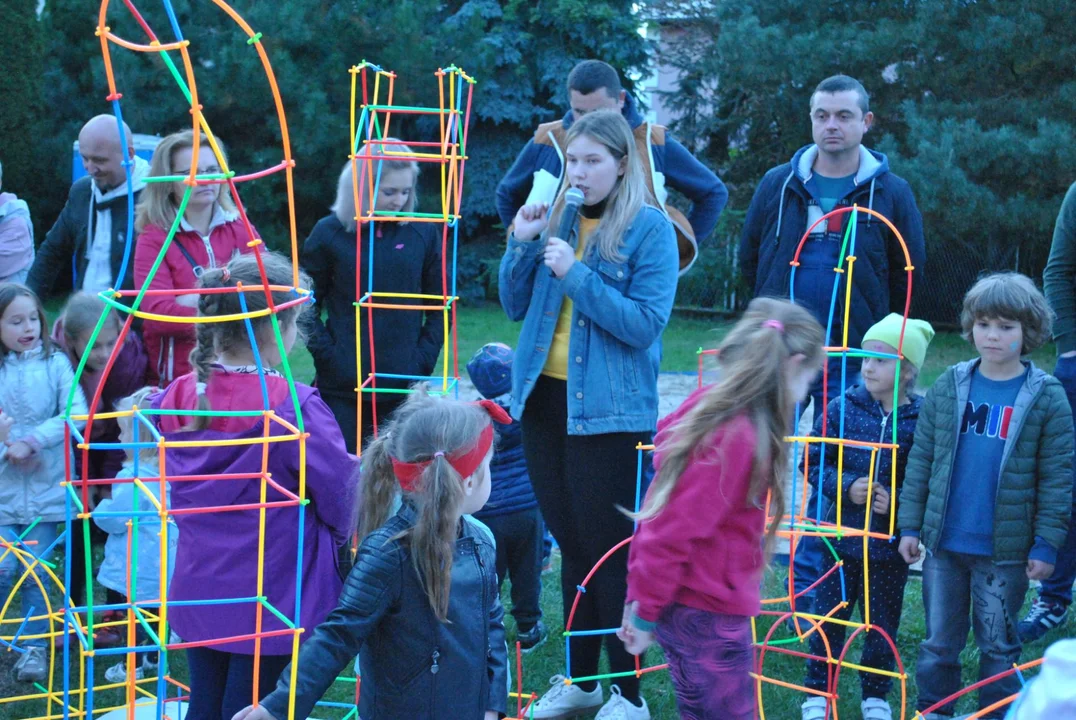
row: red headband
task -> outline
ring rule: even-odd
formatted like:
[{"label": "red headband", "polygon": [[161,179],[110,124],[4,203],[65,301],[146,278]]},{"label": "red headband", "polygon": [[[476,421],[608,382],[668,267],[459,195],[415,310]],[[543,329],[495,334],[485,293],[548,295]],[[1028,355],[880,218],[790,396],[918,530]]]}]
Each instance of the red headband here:
[{"label": "red headband", "polygon": [[[404,491],[413,491],[418,480],[427,467],[439,456],[443,456],[464,480],[474,474],[481,465],[493,442],[493,427],[491,423],[483,429],[476,444],[471,450],[447,456],[443,451],[438,451],[428,460],[410,463],[401,462],[395,458],[391,458],[394,473]],[[494,422],[505,424],[511,423],[511,417],[500,405],[490,400],[483,400],[472,404],[478,405],[486,411]]]}]

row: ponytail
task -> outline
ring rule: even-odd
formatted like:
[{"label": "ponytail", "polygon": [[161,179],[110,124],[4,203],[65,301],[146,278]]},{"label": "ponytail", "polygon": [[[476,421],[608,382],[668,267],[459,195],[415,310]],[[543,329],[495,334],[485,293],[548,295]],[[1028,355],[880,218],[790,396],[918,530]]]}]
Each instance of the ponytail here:
[{"label": "ponytail", "polygon": [[389,446],[392,435],[387,430],[377,438],[363,451],[361,466],[361,498],[358,513],[358,533],[360,538],[365,537],[379,528],[388,520],[399,489],[392,467]]},{"label": "ponytail", "polygon": [[[464,480],[448,458],[477,447],[481,433],[491,424],[489,412],[479,406],[430,396],[425,385],[416,386],[406,402],[394,414],[384,433],[369,445],[362,455],[362,498],[359,510],[359,535],[364,537],[381,527],[388,520],[399,494],[416,509],[416,523],[401,534],[409,543],[412,561],[434,613],[441,622],[447,622],[453,559],[464,497]],[[393,458],[398,462],[425,464],[419,475],[403,489],[393,467]]]},{"label": "ponytail", "polygon": [[[212,409],[207,394],[207,386],[210,379],[213,363],[217,357],[217,323],[195,323],[196,344],[189,357],[189,361],[196,377],[196,409],[201,412],[207,412]],[[198,314],[202,317],[213,317],[224,313],[220,307],[225,294],[201,294],[198,301]],[[200,288],[209,289],[226,287],[227,268],[214,268],[202,273],[199,284]],[[212,417],[201,414],[192,417],[184,429],[197,431],[208,429]]]},{"label": "ponytail", "polygon": [[457,473],[443,454],[437,454],[423,473],[418,485],[424,490],[413,494],[418,516],[411,534],[411,551],[413,562],[426,591],[431,606],[440,621],[447,622],[452,567],[460,514],[459,509],[464,499],[463,478]]}]

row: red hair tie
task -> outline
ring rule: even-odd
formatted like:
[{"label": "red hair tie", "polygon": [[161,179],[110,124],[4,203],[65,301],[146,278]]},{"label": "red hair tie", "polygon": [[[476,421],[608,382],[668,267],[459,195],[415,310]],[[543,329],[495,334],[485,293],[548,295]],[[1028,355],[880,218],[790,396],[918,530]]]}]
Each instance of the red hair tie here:
[{"label": "red hair tie", "polygon": [[[438,457],[444,457],[458,474],[465,479],[474,474],[481,465],[493,442],[494,432],[492,423],[483,429],[474,447],[467,451],[449,455],[442,451],[435,452],[429,460],[406,463],[390,457],[395,475],[403,490],[409,492],[414,490],[418,480],[429,465]],[[493,422],[509,424],[512,420],[509,414],[498,404],[490,400],[482,400],[472,404],[480,406],[487,412]]]}]

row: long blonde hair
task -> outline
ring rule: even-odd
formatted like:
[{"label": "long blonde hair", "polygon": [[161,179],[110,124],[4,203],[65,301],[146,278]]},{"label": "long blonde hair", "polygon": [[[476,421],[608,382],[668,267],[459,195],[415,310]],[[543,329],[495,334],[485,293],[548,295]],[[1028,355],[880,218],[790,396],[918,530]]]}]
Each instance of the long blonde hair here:
[{"label": "long blonde hair", "polygon": [[[462,479],[445,457],[470,450],[477,444],[480,434],[491,422],[487,412],[477,405],[429,396],[425,385],[418,385],[408,399],[395,413],[388,429],[370,444],[362,455],[362,495],[359,513],[359,535],[363,538],[382,526],[390,516],[398,493],[415,506],[417,513],[415,525],[401,535],[409,539],[413,565],[425,589],[431,607],[441,623],[447,621],[453,559],[464,495]],[[431,461],[410,493],[402,491],[391,464],[392,457],[407,463]]]},{"label": "long blonde hair", "polygon": [[[173,197],[173,182],[147,182],[141,193],[136,209],[135,231],[140,233],[148,224],[167,230],[175,220],[178,206]],[[149,177],[160,177],[176,175],[173,159],[176,152],[183,149],[193,148],[194,140],[193,131],[187,130],[169,135],[162,139],[155,149],[150,164]],[[220,184],[217,201],[223,211],[231,213],[236,211],[236,207],[229,191],[224,184]],[[205,135],[201,133],[199,143],[199,153],[214,153]],[[217,137],[216,141],[226,164],[227,155],[223,142]]]},{"label": "long blonde hair", "polygon": [[[569,147],[574,140],[584,136],[604,146],[617,163],[625,162],[624,174],[619,177],[607,198],[605,208],[594,235],[601,257],[610,262],[622,262],[624,258],[620,254],[623,238],[628,228],[644,205],[655,203],[646,181],[632,130],[620,112],[612,110],[601,110],[586,114],[574,122],[567,132],[565,148]],[[554,203],[548,227],[557,229],[564,207],[564,197],[570,185],[566,178]]]},{"label": "long blonde hair", "polygon": [[[365,215],[370,209],[370,203],[379,175],[398,170],[411,170],[413,174],[412,188],[407,204],[403,207],[402,212],[414,212],[417,205],[417,190],[419,171],[419,164],[416,160],[399,157],[415,153],[412,149],[395,138],[387,138],[385,143],[365,143],[356,155],[381,156],[385,158],[374,161],[360,158],[354,165],[350,160],[344,165],[338,180],[336,199],[331,209],[345,229],[353,232],[356,227],[356,216]],[[356,212],[355,200],[356,191],[360,197],[361,212]],[[355,184],[354,177],[362,178],[361,183]]]},{"label": "long blonde hair", "polygon": [[[805,367],[821,364],[824,357],[822,328],[808,311],[787,301],[768,298],[756,298],[719,346],[717,354],[719,379],[684,416],[670,428],[657,449],[661,457],[660,468],[652,484],[644,506],[635,518],[643,520],[657,516],[665,507],[697,449],[722,426],[742,415],[746,415],[755,429],[757,438],[748,501],[760,506],[764,504],[766,495],[770,494],[770,512],[774,519],[766,532],[766,546],[768,551],[785,508],[783,476],[787,473],[787,444],[784,439],[790,429],[797,399],[789,396],[785,374],[788,359],[798,355],[804,356]],[[738,452],[739,448],[722,446],[718,452]]]}]

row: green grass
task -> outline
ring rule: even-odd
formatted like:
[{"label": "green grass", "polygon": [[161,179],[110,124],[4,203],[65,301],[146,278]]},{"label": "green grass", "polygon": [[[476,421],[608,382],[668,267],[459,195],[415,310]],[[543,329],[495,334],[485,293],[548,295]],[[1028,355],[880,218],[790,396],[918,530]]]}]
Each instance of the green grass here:
[{"label": "green grass", "polygon": [[[554,570],[543,577],[541,604],[550,638],[523,661],[523,687],[525,692],[544,693],[552,675],[565,674],[565,658],[559,575],[559,557],[555,556]],[[916,695],[915,674],[918,646],[925,634],[923,618],[920,580],[912,577],[906,586],[902,624],[895,640],[907,677],[907,718],[911,719]],[[674,692],[667,672],[661,671],[644,676],[643,691],[655,720],[672,720],[677,717]],[[766,717],[781,720],[798,718],[803,695],[797,691],[766,684],[763,699]],[[805,664],[799,658],[768,652],[765,663],[765,676],[796,684],[803,682]],[[840,716],[858,718],[860,698],[857,673],[849,670],[841,673],[838,707]],[[1052,641],[1076,635],[1076,620],[1071,614],[1066,624],[1038,642],[1024,646],[1022,662],[1040,658]],[[45,715],[45,705],[41,700],[0,704],[0,720],[14,720]],[[0,653],[0,699],[32,692],[25,685],[14,683],[8,672],[15,660],[12,653]],[[768,569],[764,581],[764,597],[776,597],[786,595],[786,567],[776,563]],[[967,687],[978,680],[978,653],[971,638],[961,657],[963,666],[962,686]],[[349,702],[354,693],[354,684],[338,680],[324,699],[336,702]],[[171,652],[169,658],[172,677],[186,683],[187,671],[184,652]],[[121,704],[124,700],[119,690],[95,692],[95,706],[99,708]],[[506,609],[506,625],[510,646],[514,648],[515,628],[509,611],[511,604],[508,583],[501,597]],[[104,671],[119,658],[99,657],[95,667],[96,686],[105,685]],[[647,654],[643,667],[655,666],[663,662],[660,648],[654,646]],[[893,717],[900,718],[900,689],[897,681],[889,698],[895,712]],[[765,616],[757,621],[758,640],[763,640],[773,620]],[[854,643],[846,659],[851,662],[858,661],[863,642],[863,634]],[[317,718],[342,718],[344,712],[334,709],[316,711]],[[975,710],[974,697],[967,697],[958,706],[959,713]],[[793,637],[788,630],[781,626],[774,634],[774,640]],[[787,649],[808,652],[806,644],[793,643]],[[72,688],[79,687],[76,663],[71,676]],[[99,604],[104,601],[104,590],[96,586]],[[511,659],[514,689],[516,673],[513,649]],[[54,687],[59,691],[63,685],[57,677]],[[351,671],[349,665],[341,675],[348,678]],[[768,609],[783,610],[788,606],[776,605]],[[603,658],[602,672],[608,671]],[[60,599],[52,592],[54,603]]]},{"label": "green grass", "polygon": [[[693,372],[697,370],[699,348],[715,348],[734,323],[730,319],[674,314],[663,334],[662,372]],[[482,305],[459,305],[457,322],[458,359],[461,376],[466,376],[465,365],[475,351],[485,343],[497,341],[516,347],[521,325],[508,319],[498,304],[491,303]],[[955,332],[939,332],[931,343],[918,383],[921,388],[928,389],[947,367],[975,356],[974,347]],[[295,380],[308,383],[314,379],[314,368],[310,355],[300,343],[289,356]],[[1030,358],[1041,368],[1051,372],[1055,361],[1055,350],[1052,343],[1031,354]],[[48,303],[46,310],[53,322],[61,306],[61,302]],[[436,373],[440,372],[444,357],[443,353]]]},{"label": "green grass", "polygon": [[[543,577],[542,605],[551,638],[524,660],[523,688],[527,692],[544,693],[551,676],[565,673],[563,622],[557,573]],[[664,333],[662,371],[693,372],[697,366],[697,350],[701,347],[714,347],[731,325],[731,321],[675,316]],[[515,347],[521,324],[510,322],[497,305],[460,307],[458,335],[460,370],[476,349],[488,341],[503,341]],[[906,587],[903,620],[896,642],[907,676],[908,708],[914,707],[915,689],[914,675],[918,645],[925,633],[922,609],[920,580],[913,578]],[[919,385],[927,388],[947,366],[974,356],[974,349],[956,333],[940,332],[932,343]],[[677,718],[674,693],[666,671],[646,675],[642,687],[655,719]],[[763,693],[766,717],[780,720],[798,717],[802,694],[767,684]],[[803,682],[804,661],[786,655],[767,654],[765,674],[795,684]],[[849,671],[841,674],[839,709],[841,716],[858,717],[860,697],[856,672]],[[42,701],[30,701],[0,705],[0,720],[11,720],[42,715],[46,708]],[[1049,641],[1076,635],[1076,622],[1070,618],[1066,625],[1043,640],[1024,647],[1023,661],[1041,657]],[[7,671],[14,661],[11,653],[0,653],[0,699],[28,692],[26,686],[13,684]],[[298,345],[289,357],[296,380],[310,383],[314,373],[311,358],[303,347]],[[777,564],[768,571],[765,582],[766,596],[784,595],[785,569]],[[978,656],[972,641],[962,655],[965,687],[977,680]],[[354,684],[337,682],[325,699],[346,703],[354,694]],[[1048,371],[1053,365],[1053,346],[1048,346],[1031,355],[1034,361]],[[171,653],[172,675],[182,681],[187,677],[184,654]],[[105,691],[96,696],[97,708],[121,703],[119,691]],[[97,685],[104,684],[103,672],[112,663],[101,657],[95,672]],[[647,667],[661,662],[660,648],[652,648],[646,659]],[[890,697],[898,718],[900,705],[899,682]],[[771,621],[765,618],[758,620],[758,638],[764,637]],[[848,659],[856,661],[862,645],[862,635],[854,644]],[[336,711],[317,712],[318,717],[339,718],[343,714]],[[972,697],[961,703],[960,712],[974,710]],[[514,623],[509,614],[506,618],[510,641],[514,639]],[[789,637],[788,631],[782,628],[774,637]],[[77,665],[72,675],[72,687],[77,686]],[[506,584],[503,602],[511,606]],[[806,652],[806,648],[793,644],[790,648]],[[55,687],[63,687],[58,678]]]},{"label": "green grass", "polygon": [[[489,342],[502,342],[516,347],[522,324],[510,321],[498,305],[489,304],[480,306],[460,307],[457,320],[458,363],[461,376],[466,377],[466,363],[481,346]],[[730,326],[728,322],[716,322],[705,319],[678,316],[673,318],[663,336],[662,371],[696,372],[699,347],[714,347]],[[297,345],[289,355],[292,371],[296,380],[309,383],[315,375],[312,358],[302,345]],[[434,375],[440,374],[444,359],[443,352]]]}]

